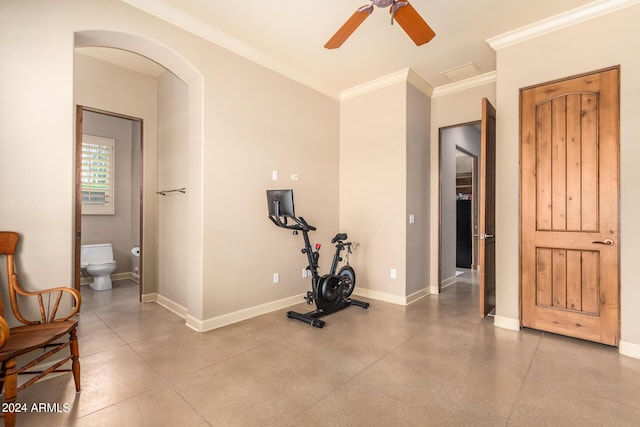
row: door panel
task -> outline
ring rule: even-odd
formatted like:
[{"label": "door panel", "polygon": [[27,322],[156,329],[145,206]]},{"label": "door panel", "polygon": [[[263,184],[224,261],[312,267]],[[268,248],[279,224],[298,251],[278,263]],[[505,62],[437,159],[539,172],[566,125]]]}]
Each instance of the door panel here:
[{"label": "door panel", "polygon": [[82,210],[81,207],[81,166],[82,146],[83,124],[83,107],[77,104],[76,109],[75,162],[75,196],[74,219],[74,279],[73,283],[75,289],[80,290],[81,277],[81,263],[80,259],[81,251]]},{"label": "door panel", "polygon": [[496,140],[496,110],[487,99],[483,97],[482,104],[481,141],[480,196],[480,211],[479,234],[475,237],[479,239],[480,293],[479,305],[480,317],[486,317],[495,307],[495,178]]},{"label": "door panel", "polygon": [[619,70],[615,68],[527,89],[521,90],[521,286],[522,326],[529,327],[617,346],[619,338],[619,264],[618,242]]}]

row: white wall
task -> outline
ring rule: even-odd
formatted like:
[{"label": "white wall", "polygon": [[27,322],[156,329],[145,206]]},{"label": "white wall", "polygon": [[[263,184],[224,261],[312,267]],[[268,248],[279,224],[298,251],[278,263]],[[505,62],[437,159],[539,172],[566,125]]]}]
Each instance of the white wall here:
[{"label": "white wall", "polygon": [[[164,72],[158,80],[158,124],[157,191],[168,190],[188,187],[188,90],[186,85],[170,72]],[[187,267],[188,245],[186,240],[188,216],[188,197],[193,196],[189,193],[172,192],[157,198],[158,246],[157,276],[158,280],[157,293],[184,308],[188,303],[188,294],[183,282]]]},{"label": "white wall", "polygon": [[[340,112],[340,226],[352,239],[362,244],[351,258],[358,276],[356,293],[402,304],[425,294],[428,284],[428,267],[425,261],[428,257],[428,199],[429,129],[430,98],[405,81],[401,81],[342,101]],[[416,224],[409,225],[409,213],[416,215]],[[371,116],[376,111],[385,112],[381,117]],[[396,270],[397,278],[391,278],[390,269]]]},{"label": "white wall", "polygon": [[[407,274],[406,295],[417,297],[426,294],[429,289],[429,197],[430,131],[431,99],[425,94],[409,83],[406,87],[407,92],[406,127],[407,152],[406,156],[407,168],[407,201],[405,223],[406,221],[406,270]],[[414,224],[409,223],[409,214],[414,216]]]},{"label": "white wall", "polygon": [[[254,308],[306,292],[309,284],[301,279],[301,265],[290,261],[299,253],[300,241],[271,225],[266,216],[265,190],[274,186],[295,188],[297,207],[319,227],[319,240],[326,243],[338,229],[338,144],[339,102],[120,2],[67,0],[55,2],[42,1],[3,3],[0,18],[0,53],[3,59],[0,70],[2,165],[0,179],[13,183],[27,164],[40,172],[11,186],[2,186],[0,195],[13,204],[0,207],[3,226],[25,234],[21,252],[30,282],[37,288],[71,281],[72,271],[74,164],[74,45],[102,45],[127,48],[164,64],[187,84],[189,93],[188,172],[187,266],[182,284],[187,288],[187,320],[197,330],[225,323],[227,314]],[[156,147],[146,142],[156,140],[156,126],[147,128],[149,121],[145,118],[145,149],[143,209],[145,217],[156,210]],[[143,231],[143,283],[157,283],[152,266],[146,265],[148,255],[156,259],[155,218],[152,214]],[[105,97],[98,106],[76,96],[76,102],[115,112],[127,93],[104,89]],[[149,100],[143,97],[126,104],[133,109]],[[276,183],[271,181],[271,170],[280,170],[282,179]],[[277,287],[271,280],[274,269],[282,274]],[[294,172],[301,177],[296,183],[283,178]],[[41,248],[56,248],[55,254],[43,254]],[[139,111],[119,111],[124,114],[141,117]],[[37,192],[41,195],[37,200],[26,196]],[[33,126],[32,117],[39,117],[38,126]]]},{"label": "white wall", "polygon": [[640,18],[640,4],[611,14],[501,49],[497,56],[497,73],[499,77],[497,88],[497,203],[496,255],[498,260],[496,274],[496,315],[519,322],[519,181],[519,89],[528,86],[617,65],[621,65],[621,98],[620,209],[621,327],[621,351],[635,354],[640,358],[640,288],[637,284],[637,260],[640,253],[637,243],[640,239],[640,186],[640,169],[636,166],[640,155],[640,146],[637,142],[640,131],[640,38],[635,36]]},{"label": "white wall", "polygon": [[[406,290],[406,193],[406,82],[402,82],[343,101],[340,110],[340,226],[354,240],[360,242],[360,246],[351,258],[358,276],[358,288],[395,296],[406,296]],[[390,272],[392,268],[397,270],[397,279],[390,279]],[[383,117],[372,117],[371,112],[384,111]]]},{"label": "white wall", "polygon": [[[330,260],[330,240],[338,230],[338,131],[339,109],[338,102],[284,77],[221,49],[209,66],[212,79],[206,79],[205,113],[208,132],[203,152],[204,248],[204,309],[207,318],[215,319],[228,313],[303,294],[310,289],[310,280],[300,277],[306,259],[300,252],[302,237],[276,227],[268,218],[265,190],[275,188],[293,188],[296,213],[318,228],[310,237],[324,246],[321,264],[327,267]],[[279,273],[280,283],[274,284],[272,278],[275,272]],[[274,169],[280,173],[278,181],[271,180]],[[297,181],[290,180],[293,173],[299,176]]]}]

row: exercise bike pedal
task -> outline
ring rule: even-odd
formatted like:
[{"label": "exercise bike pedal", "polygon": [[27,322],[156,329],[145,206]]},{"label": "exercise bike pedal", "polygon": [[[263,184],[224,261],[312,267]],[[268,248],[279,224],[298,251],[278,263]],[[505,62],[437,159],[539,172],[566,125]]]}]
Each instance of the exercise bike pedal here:
[{"label": "exercise bike pedal", "polygon": [[308,291],[306,296],[305,297],[305,298],[307,305],[311,305],[314,304],[315,300],[315,297],[313,292],[312,291]]}]

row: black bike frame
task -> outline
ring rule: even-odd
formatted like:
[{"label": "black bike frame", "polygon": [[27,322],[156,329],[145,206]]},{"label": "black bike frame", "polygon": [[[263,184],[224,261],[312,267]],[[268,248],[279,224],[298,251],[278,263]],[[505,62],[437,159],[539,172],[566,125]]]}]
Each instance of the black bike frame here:
[{"label": "black bike frame", "polygon": [[[308,224],[303,217],[283,217],[285,221],[281,220],[279,205],[279,201],[274,201],[274,214],[269,216],[271,220],[276,226],[292,230],[294,234],[302,231],[304,243],[304,247],[301,251],[307,256],[308,264],[308,268],[312,276],[312,291],[307,292],[306,300],[308,304],[316,303],[317,309],[304,314],[291,311],[286,312],[287,317],[302,321],[318,328],[322,328],[326,322],[318,318],[345,308],[351,305],[355,305],[365,309],[369,308],[369,303],[356,300],[340,295],[342,291],[338,290],[339,295],[336,300],[336,304],[322,307],[318,307],[318,300],[320,293],[319,287],[324,287],[332,280],[339,280],[335,274],[338,264],[342,259],[340,255],[343,249],[350,250],[351,243],[341,241],[347,238],[346,234],[338,234],[332,241],[332,243],[337,243],[329,274],[321,277],[318,272],[319,249],[314,252],[310,242],[308,232],[316,230],[316,228]],[[296,224],[288,224],[288,218],[292,219]],[[342,289],[340,285],[338,289]]]}]

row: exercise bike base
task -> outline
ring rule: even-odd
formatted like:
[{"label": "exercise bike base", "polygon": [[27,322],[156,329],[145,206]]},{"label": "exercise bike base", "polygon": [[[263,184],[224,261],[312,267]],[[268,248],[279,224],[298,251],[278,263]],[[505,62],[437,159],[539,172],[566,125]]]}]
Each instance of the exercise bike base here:
[{"label": "exercise bike base", "polygon": [[326,322],[319,318],[344,309],[352,305],[360,307],[364,309],[368,309],[370,303],[348,298],[340,307],[332,311],[325,311],[318,309],[304,314],[292,311],[286,312],[287,318],[298,320],[317,328],[323,328]]}]

